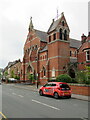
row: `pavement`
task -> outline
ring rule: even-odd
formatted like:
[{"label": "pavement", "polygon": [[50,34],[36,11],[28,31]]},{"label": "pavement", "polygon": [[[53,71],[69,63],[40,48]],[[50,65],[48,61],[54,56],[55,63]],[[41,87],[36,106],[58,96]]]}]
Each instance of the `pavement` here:
[{"label": "pavement", "polygon": [[[30,90],[36,92],[38,92],[40,87],[42,86],[40,84],[38,87],[38,89],[36,85],[32,85],[24,84],[13,84],[15,88],[16,87],[17,87]],[[90,96],[86,96],[82,95],[72,94],[72,98],[79,99],[81,100],[90,101]]]}]

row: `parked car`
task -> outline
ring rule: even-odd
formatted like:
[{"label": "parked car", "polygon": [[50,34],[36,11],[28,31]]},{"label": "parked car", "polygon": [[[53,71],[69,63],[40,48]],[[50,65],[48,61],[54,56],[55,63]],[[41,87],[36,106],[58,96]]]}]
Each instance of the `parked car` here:
[{"label": "parked car", "polygon": [[44,95],[50,95],[55,97],[53,98],[57,98],[56,99],[60,97],[64,97],[71,98],[71,90],[70,86],[66,83],[62,82],[49,82],[43,86],[39,89],[39,93],[41,96]]},{"label": "parked car", "polygon": [[17,81],[17,79],[13,78],[9,78],[8,81],[11,82],[16,83]]}]

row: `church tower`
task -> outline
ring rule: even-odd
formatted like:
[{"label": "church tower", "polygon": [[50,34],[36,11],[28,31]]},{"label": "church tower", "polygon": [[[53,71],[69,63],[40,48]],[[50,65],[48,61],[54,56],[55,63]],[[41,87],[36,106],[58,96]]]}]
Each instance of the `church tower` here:
[{"label": "church tower", "polygon": [[61,17],[55,21],[53,18],[52,23],[53,24],[51,24],[47,33],[48,33],[48,53],[49,67],[50,65],[49,70],[49,77],[52,78],[56,78],[56,76],[59,76],[57,75],[62,74],[66,72],[66,67],[67,65],[70,61],[70,57],[69,52],[70,54],[69,50],[70,52],[70,44],[69,35],[70,31],[67,23],[63,12],[61,13]]}]

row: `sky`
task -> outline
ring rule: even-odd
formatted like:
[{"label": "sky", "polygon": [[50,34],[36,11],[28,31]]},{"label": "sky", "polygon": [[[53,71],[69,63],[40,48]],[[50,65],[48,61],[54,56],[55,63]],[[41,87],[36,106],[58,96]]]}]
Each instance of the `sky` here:
[{"label": "sky", "polygon": [[48,29],[51,23],[53,18],[56,18],[57,14],[57,9],[58,11],[58,15],[60,15],[63,11],[67,22],[70,29],[70,38],[81,40],[81,36],[83,32],[86,35],[88,35],[88,0],[0,0],[0,68],[4,68],[7,66],[8,62],[11,62],[20,59],[21,59],[22,62],[23,54],[23,50],[25,42],[27,37],[29,24],[30,22],[30,18],[32,15],[32,19],[35,30],[36,29],[47,32]]}]

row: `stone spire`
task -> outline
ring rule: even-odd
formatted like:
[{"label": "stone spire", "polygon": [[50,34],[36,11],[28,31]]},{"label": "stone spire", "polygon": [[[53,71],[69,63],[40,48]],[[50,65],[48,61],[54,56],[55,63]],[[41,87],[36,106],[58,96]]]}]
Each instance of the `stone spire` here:
[{"label": "stone spire", "polygon": [[63,13],[62,11],[61,16],[64,16],[64,12]]},{"label": "stone spire", "polygon": [[34,28],[32,21],[32,17],[30,17],[30,19],[29,30],[28,28],[29,32],[33,30]]}]

